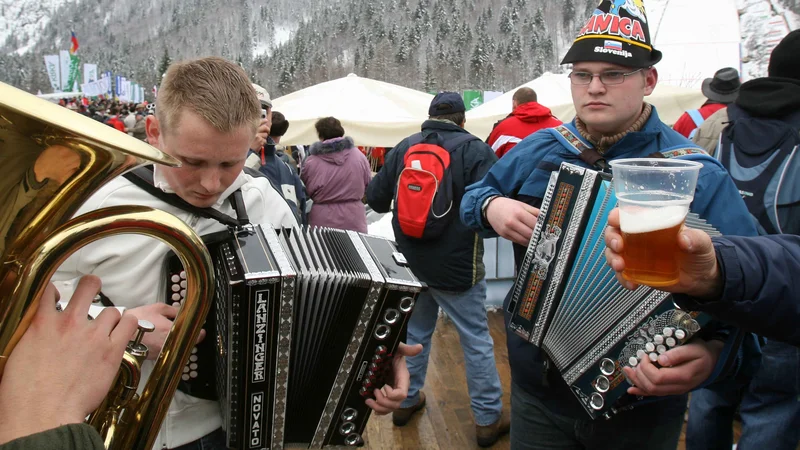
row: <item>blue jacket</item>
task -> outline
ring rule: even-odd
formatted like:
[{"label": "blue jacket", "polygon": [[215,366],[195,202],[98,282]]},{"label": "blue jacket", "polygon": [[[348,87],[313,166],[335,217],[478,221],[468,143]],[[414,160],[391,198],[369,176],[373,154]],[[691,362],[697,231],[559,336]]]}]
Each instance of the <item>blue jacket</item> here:
[{"label": "blue jacket", "polygon": [[[499,160],[481,181],[468,187],[461,205],[461,217],[464,224],[486,237],[496,236],[493,230],[485,228],[482,223],[481,208],[483,201],[494,194],[517,199],[538,208],[541,204],[550,176],[564,161],[584,167],[590,167],[579,158],[576,150],[554,129],[546,129],[531,135],[518,144],[514,150]],[[726,235],[756,235],[756,228],[734,184],[719,162],[705,155],[691,155],[682,157],[703,163],[691,209]],[[507,333],[508,350],[513,379],[516,384],[542,400],[551,411],[579,419],[586,419],[586,413],[560,377],[555,380],[550,379],[551,387],[543,386],[543,359],[538,349],[513,333]],[[622,158],[643,157],[669,149],[697,146],[661,122],[654,107],[651,116],[641,131],[629,133],[605,152],[606,160]],[[517,268],[526,249],[515,244],[515,256]],[[685,407],[684,395],[672,399],[675,410]],[[728,357],[721,357],[715,370],[717,375],[727,361]],[[580,136],[573,122],[567,125],[576,136]],[[509,294],[505,299],[504,312],[510,299]]]},{"label": "blue jacket", "polygon": [[249,150],[246,166],[259,172],[269,179],[274,188],[283,195],[293,212],[299,224],[306,224],[306,205],[307,197],[305,188],[298,174],[276,154],[276,145],[270,138],[259,153]]},{"label": "blue jacket", "polygon": [[730,237],[714,239],[717,259],[724,284],[722,295],[718,301],[709,302],[683,295],[674,295],[676,302],[681,306],[691,310],[704,311],[721,320],[735,324],[746,330],[800,347],[800,301],[800,235],[773,235],[752,238]]}]

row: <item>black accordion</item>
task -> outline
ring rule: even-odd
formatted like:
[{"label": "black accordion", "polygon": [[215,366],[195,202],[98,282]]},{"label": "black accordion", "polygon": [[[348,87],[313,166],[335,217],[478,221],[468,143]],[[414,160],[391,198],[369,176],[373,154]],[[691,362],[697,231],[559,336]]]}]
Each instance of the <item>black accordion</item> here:
[{"label": "black accordion", "polygon": [[[405,339],[405,329],[417,297],[424,287],[413,275],[393,242],[383,238],[335,229],[309,228],[276,231],[255,225],[203,237],[214,259],[217,283],[214,302],[205,325],[206,339],[196,346],[184,370],[178,389],[192,396],[219,401],[229,448],[243,449],[281,449],[285,443],[303,443],[315,448],[332,445],[363,446],[362,435],[371,411],[364,402],[389,380],[392,358],[400,342]],[[183,269],[178,258],[171,254],[167,261],[167,297],[178,304],[186,293]]]},{"label": "black accordion", "polygon": [[[621,368],[635,366],[645,358],[655,362],[659,354],[685,343],[708,322],[708,316],[682,310],[675,305],[668,293],[643,286],[629,292],[619,284],[612,269],[606,264],[604,234],[609,212],[617,205],[610,176],[563,162],[559,171],[552,174],[542,205],[539,218],[517,276],[508,310],[512,314],[508,329],[542,349],[590,416],[608,418],[634,401],[626,392],[629,385]],[[712,235],[720,234],[691,211],[686,219],[686,226],[702,229]]]}]

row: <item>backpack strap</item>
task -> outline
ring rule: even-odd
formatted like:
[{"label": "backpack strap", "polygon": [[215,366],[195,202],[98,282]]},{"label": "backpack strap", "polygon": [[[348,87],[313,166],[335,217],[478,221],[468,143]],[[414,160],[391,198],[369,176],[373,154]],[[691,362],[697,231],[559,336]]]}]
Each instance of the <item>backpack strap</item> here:
[{"label": "backpack strap", "polygon": [[579,157],[583,161],[592,167],[597,168],[605,172],[609,172],[609,167],[603,156],[599,152],[583,139],[577,135],[567,126],[562,124],[552,129],[563,139],[561,141],[569,145],[572,149]]},{"label": "backpack strap", "polygon": [[135,185],[153,196],[173,206],[201,217],[215,220],[226,226],[237,228],[249,224],[249,219],[247,215],[245,206],[242,195],[241,190],[236,190],[230,197],[231,203],[237,215],[237,220],[212,208],[200,208],[190,204],[175,194],[168,193],[155,186],[154,181],[154,177],[153,166],[143,166],[122,175]]},{"label": "backpack strap", "polygon": [[673,158],[690,155],[704,155],[708,156],[708,154],[705,150],[698,147],[688,147],[680,146],[671,148],[652,154],[651,157]]},{"label": "backpack strap", "polygon": [[700,127],[705,120],[698,108],[693,110],[690,110],[686,111],[686,112],[693,121],[696,127]]}]

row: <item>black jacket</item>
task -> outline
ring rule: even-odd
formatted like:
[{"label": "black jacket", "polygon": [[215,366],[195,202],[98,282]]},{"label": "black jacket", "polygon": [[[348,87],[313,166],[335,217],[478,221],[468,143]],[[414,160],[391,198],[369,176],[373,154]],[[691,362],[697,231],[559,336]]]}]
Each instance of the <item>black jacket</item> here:
[{"label": "black jacket", "polygon": [[[411,269],[418,278],[433,288],[451,291],[466,291],[485,277],[485,268],[483,262],[483,241],[477,234],[466,227],[459,219],[459,211],[455,210],[455,215],[448,229],[438,240],[422,241],[406,237],[393,222],[395,238],[400,249],[408,261]],[[409,147],[407,138],[398,144],[386,155],[384,166],[367,187],[367,202],[374,211],[381,213],[389,212],[394,198],[398,177],[404,166],[404,156]],[[490,147],[478,139],[464,143],[453,151],[453,158],[463,158],[463,186],[467,186],[482,179],[497,159]],[[450,122],[427,120],[421,125],[424,137],[435,131],[446,141],[468,131]],[[460,204],[463,192],[457,192],[454,199],[454,208]]]}]

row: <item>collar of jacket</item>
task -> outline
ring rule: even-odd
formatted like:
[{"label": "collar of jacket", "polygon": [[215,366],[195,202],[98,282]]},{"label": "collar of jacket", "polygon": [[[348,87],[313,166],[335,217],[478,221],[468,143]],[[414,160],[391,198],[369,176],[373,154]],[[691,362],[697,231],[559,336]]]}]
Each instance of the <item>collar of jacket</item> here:
[{"label": "collar of jacket", "polygon": [[[309,151],[310,155],[320,155],[340,152],[354,147],[354,141],[349,137],[344,137],[340,138],[336,138],[324,141],[319,141],[312,144]],[[274,152],[274,145],[273,150]]]},{"label": "collar of jacket", "polygon": [[[215,203],[214,207],[218,208],[222,206],[229,196],[238,189],[248,182],[243,171],[240,173],[235,180],[222,194]],[[175,192],[171,187],[164,176],[157,163],[154,167],[154,178],[153,176],[154,185],[165,192],[175,194]]]},{"label": "collar of jacket", "polygon": [[[608,161],[631,152],[640,151],[657,139],[665,125],[661,122],[655,106],[653,106],[649,118],[639,131],[632,131],[627,133],[617,142],[606,150],[603,154]],[[571,123],[572,128],[577,131],[576,118]],[[686,146],[690,146],[688,142]]]},{"label": "collar of jacket", "polygon": [[445,120],[429,119],[422,123],[421,129],[425,131],[425,130],[436,131],[447,131],[462,132],[466,132],[466,130],[451,121]]}]

